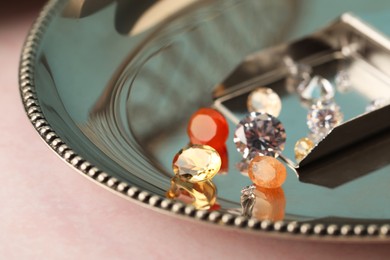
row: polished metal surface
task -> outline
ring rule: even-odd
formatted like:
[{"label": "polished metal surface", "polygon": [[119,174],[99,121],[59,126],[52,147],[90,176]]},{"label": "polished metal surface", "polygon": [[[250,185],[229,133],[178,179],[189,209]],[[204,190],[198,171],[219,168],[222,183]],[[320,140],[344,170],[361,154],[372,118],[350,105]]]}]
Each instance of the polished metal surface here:
[{"label": "polished metal surface", "polygon": [[[220,225],[287,235],[309,235],[316,238],[341,237],[347,240],[388,241],[390,233],[390,193],[387,187],[390,181],[388,153],[388,107],[360,116],[374,93],[388,93],[390,88],[387,80],[389,59],[388,40],[352,16],[346,16],[334,25],[293,44],[283,44],[301,17],[299,1],[216,1],[183,1],[171,8],[173,1],[107,1],[51,1],[42,13],[27,39],[21,58],[20,75],[21,96],[29,118],[45,141],[62,157],[86,176],[122,196],[163,211]],[[280,118],[285,124],[289,140],[284,155],[292,159],[293,141],[305,134],[305,111],[293,95],[286,90],[281,63],[287,49],[292,58],[310,63],[319,74],[332,79],[341,66],[348,68],[354,78],[354,92],[336,97],[350,123],[357,117],[364,121],[348,129],[337,138],[346,142],[341,145],[331,145],[309,162],[302,161],[300,178],[291,170],[283,187],[285,199],[284,218],[273,221],[242,216],[240,190],[251,182],[233,167],[241,159],[232,142],[233,123],[230,124],[230,136],[227,143],[229,166],[229,173],[215,177],[212,186],[216,186],[218,207],[215,211],[197,210],[192,206],[164,198],[171,185],[171,164],[174,154],[189,142],[184,129],[190,116],[199,107],[213,105],[213,99],[235,88],[251,88],[239,84],[260,75],[263,84],[269,84],[282,96],[283,106]],[[225,105],[238,117],[242,116],[245,99],[238,97]],[[370,133],[359,128],[367,126],[365,115],[371,122]],[[338,168],[347,173],[342,176],[336,174]],[[361,166],[350,162],[367,160]],[[359,43],[357,51],[346,48],[355,47],[354,43]],[[330,178],[322,169],[334,173]],[[330,12],[328,18],[335,18],[336,14]],[[247,64],[240,67],[245,56]],[[338,152],[339,156],[327,156]]]}]

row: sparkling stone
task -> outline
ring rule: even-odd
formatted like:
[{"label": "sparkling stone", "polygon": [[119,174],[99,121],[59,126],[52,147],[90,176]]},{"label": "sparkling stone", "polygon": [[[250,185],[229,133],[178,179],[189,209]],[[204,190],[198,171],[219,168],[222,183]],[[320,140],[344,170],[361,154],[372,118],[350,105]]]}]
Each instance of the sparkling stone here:
[{"label": "sparkling stone", "polygon": [[265,156],[257,156],[253,158],[249,165],[248,172],[249,177],[252,181],[257,187],[268,188],[277,188],[281,186],[284,182],[287,176],[286,168],[282,163],[273,157]]},{"label": "sparkling stone", "polygon": [[179,151],[174,158],[172,167],[175,174],[179,177],[189,182],[198,182],[212,179],[218,172],[221,167],[221,159],[217,151],[213,148],[209,146],[205,145],[193,145]]},{"label": "sparkling stone", "polygon": [[352,87],[350,78],[348,72],[344,70],[340,70],[336,75],[335,80],[336,87],[339,92],[344,93],[345,93],[351,90],[351,86]]},{"label": "sparkling stone", "polygon": [[325,136],[335,127],[341,123],[343,119],[343,115],[340,111],[340,107],[333,102],[326,103],[322,102],[316,102],[318,103],[312,106],[308,113],[307,120],[307,125],[311,132],[321,136]]},{"label": "sparkling stone", "polygon": [[242,190],[241,200],[242,212],[243,215],[249,217],[253,217],[259,220],[265,220],[276,221],[283,220],[285,215],[285,211],[286,201],[283,189],[279,187],[274,189],[266,189],[258,187],[251,185]]},{"label": "sparkling stone", "polygon": [[191,183],[184,180],[176,176],[171,179],[171,186],[166,195],[167,198],[180,201],[186,204],[193,205],[196,209],[200,209],[204,210],[212,208],[216,202],[216,187],[211,181],[207,181],[195,183]]},{"label": "sparkling stone", "polygon": [[190,119],[188,124],[187,131],[189,137],[192,144],[202,144],[211,146],[215,148],[225,145],[226,139],[227,141],[229,131],[227,122],[223,115],[214,109],[208,108],[201,108],[192,115]]},{"label": "sparkling stone", "polygon": [[315,76],[308,82],[301,82],[303,83],[298,86],[298,92],[303,100],[312,103],[314,103],[318,101],[324,101],[329,100],[333,98],[335,94],[335,90],[331,83],[326,79],[320,76]]},{"label": "sparkling stone", "polygon": [[366,112],[371,112],[375,110],[379,109],[390,104],[390,98],[379,98],[370,102],[368,106],[366,108]]},{"label": "sparkling stone", "polygon": [[236,145],[238,151],[243,154],[243,157],[250,159],[258,155],[264,155],[277,157],[283,150],[286,139],[286,135],[285,130],[281,122],[276,118],[268,114],[253,112],[247,116],[237,125],[234,138],[234,142]]},{"label": "sparkling stone", "polygon": [[251,112],[267,113],[275,117],[278,117],[280,113],[282,106],[281,101],[279,97],[272,89],[263,87],[261,88],[257,88],[256,90],[252,91],[248,97],[247,102],[248,111]]},{"label": "sparkling stone", "polygon": [[306,137],[299,139],[296,143],[294,149],[296,161],[299,162],[307,156],[314,147],[314,145],[315,145],[313,141]]}]

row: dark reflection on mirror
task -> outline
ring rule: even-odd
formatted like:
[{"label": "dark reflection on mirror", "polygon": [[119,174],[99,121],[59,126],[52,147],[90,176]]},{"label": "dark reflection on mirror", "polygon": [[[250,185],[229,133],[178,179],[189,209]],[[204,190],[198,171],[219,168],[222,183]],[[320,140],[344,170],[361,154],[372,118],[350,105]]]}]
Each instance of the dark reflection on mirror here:
[{"label": "dark reflection on mirror", "polygon": [[265,189],[251,185],[244,188],[241,192],[241,199],[242,215],[245,216],[255,218],[259,220],[265,220],[276,221],[283,220],[285,216],[286,200],[283,188],[269,189]]},{"label": "dark reflection on mirror", "polygon": [[207,210],[214,210],[220,208],[216,202],[217,196],[217,190],[215,186],[212,182],[207,180],[202,182],[192,183],[175,176],[171,180],[171,186],[166,195],[167,198],[180,201],[186,204],[193,205],[196,209]]},{"label": "dark reflection on mirror", "polygon": [[298,169],[299,179],[303,182],[324,186],[330,188],[334,188],[363,176],[384,167],[390,163],[390,129],[388,129],[383,132],[373,137],[357,143],[323,158],[315,163],[309,164]]}]

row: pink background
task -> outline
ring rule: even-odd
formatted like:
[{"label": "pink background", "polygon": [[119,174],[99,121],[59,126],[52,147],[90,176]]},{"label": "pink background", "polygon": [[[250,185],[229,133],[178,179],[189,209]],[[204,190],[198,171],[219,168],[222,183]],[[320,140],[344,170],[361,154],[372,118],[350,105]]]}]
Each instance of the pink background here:
[{"label": "pink background", "polygon": [[44,143],[27,120],[19,96],[17,77],[19,54],[26,34],[36,12],[29,9],[17,15],[0,6],[0,10],[11,15],[1,14],[0,19],[0,107],[2,112],[0,124],[0,164],[3,170],[0,176],[0,206],[0,259],[93,259],[126,259],[135,258],[158,259],[198,259],[202,257],[223,259],[330,259],[334,258],[375,259],[389,258],[390,244],[348,244],[317,242],[295,241],[245,234],[232,230],[224,230],[164,215],[142,207],[118,197],[82,177],[58,158]]}]

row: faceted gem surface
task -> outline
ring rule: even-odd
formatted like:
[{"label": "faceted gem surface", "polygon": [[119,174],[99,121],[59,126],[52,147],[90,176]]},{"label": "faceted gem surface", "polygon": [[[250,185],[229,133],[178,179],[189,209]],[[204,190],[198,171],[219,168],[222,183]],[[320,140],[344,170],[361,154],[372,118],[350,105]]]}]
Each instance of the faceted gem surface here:
[{"label": "faceted gem surface", "polygon": [[345,93],[351,90],[352,87],[351,80],[347,71],[343,70],[340,70],[335,77],[335,82],[337,90],[342,93]]},{"label": "faceted gem surface", "polygon": [[250,159],[258,155],[264,155],[277,157],[283,150],[286,139],[286,135],[284,127],[278,119],[268,114],[263,113],[252,112],[242,120],[239,123],[236,128],[234,139],[237,149],[244,157]]},{"label": "faceted gem surface", "polygon": [[217,151],[213,148],[209,146],[205,145],[190,145],[192,146],[183,149],[178,152],[174,157],[172,167],[175,175],[189,182],[198,182],[212,179],[218,172],[221,167],[221,159]]},{"label": "faceted gem surface", "polygon": [[265,156],[258,156],[253,158],[249,165],[248,172],[249,177],[256,186],[258,187],[271,189],[280,187],[284,182],[287,176],[286,168],[282,163],[273,157]]},{"label": "faceted gem surface", "polygon": [[276,221],[283,220],[285,213],[286,199],[282,188],[268,189],[257,187],[253,185],[247,187],[242,190],[241,200],[241,204],[244,216],[253,217],[259,220],[265,220]]},{"label": "faceted gem surface", "polygon": [[312,106],[308,113],[307,118],[307,125],[311,132],[321,136],[325,136],[335,127],[341,123],[343,119],[343,115],[340,110],[340,107],[336,104],[332,102],[329,103],[319,102]]},{"label": "faceted gem surface", "polygon": [[247,102],[248,111],[251,112],[267,113],[275,117],[278,117],[280,113],[282,106],[282,104],[280,98],[272,89],[263,87],[261,88],[257,88],[256,90],[252,91],[248,97]]},{"label": "faceted gem surface", "polygon": [[192,115],[189,122],[187,129],[188,135],[192,144],[203,144],[211,146],[215,148],[224,145],[228,137],[229,130],[228,129],[228,124],[226,120],[223,115],[214,109],[208,108],[201,108]]},{"label": "faceted gem surface", "polygon": [[216,187],[211,181],[207,181],[195,183],[191,183],[184,180],[176,176],[171,179],[171,186],[166,194],[167,198],[180,201],[186,204],[192,205],[197,209],[209,209],[215,205],[216,199]]},{"label": "faceted gem surface", "polygon": [[294,148],[295,156],[296,160],[299,162],[307,156],[314,147],[314,142],[308,138],[306,137],[299,139],[296,143]]},{"label": "faceted gem surface", "polygon": [[329,100],[333,98],[335,94],[335,90],[331,83],[326,79],[320,76],[314,76],[310,81],[306,82],[306,81],[301,83],[298,87],[298,92],[303,100],[311,102],[315,102],[320,101]]}]

